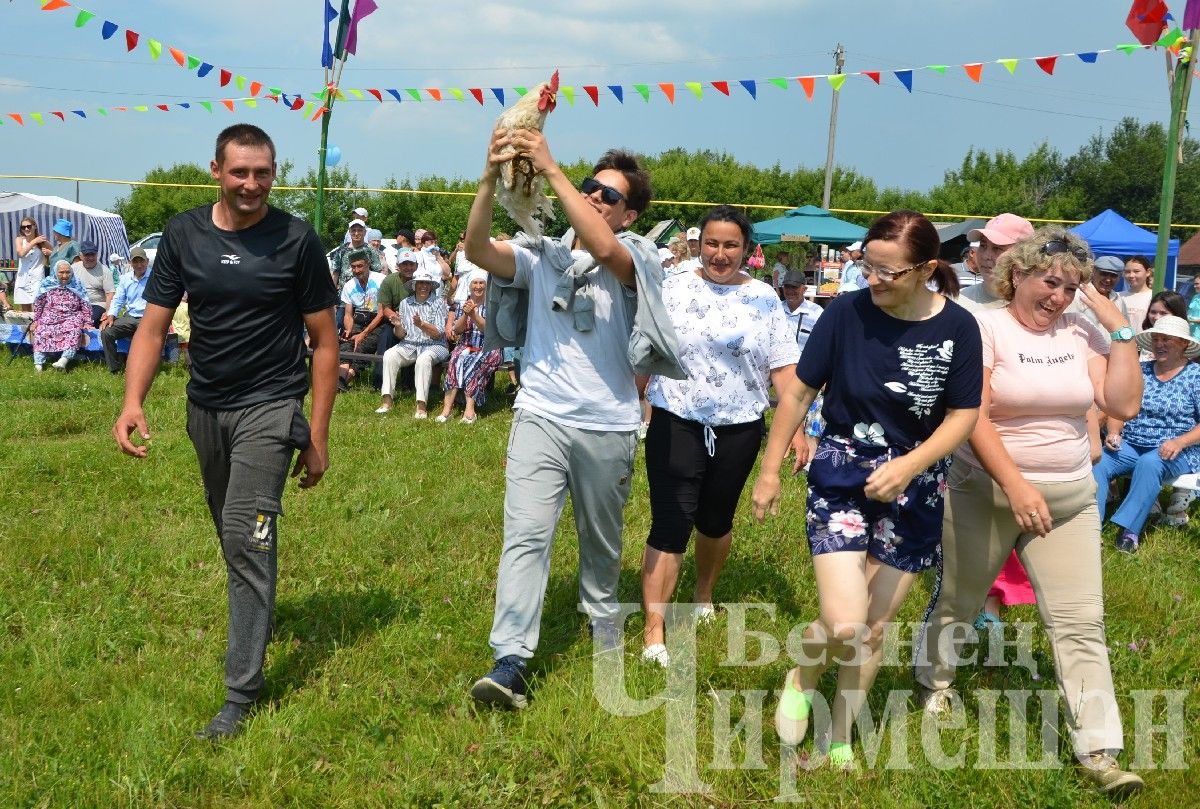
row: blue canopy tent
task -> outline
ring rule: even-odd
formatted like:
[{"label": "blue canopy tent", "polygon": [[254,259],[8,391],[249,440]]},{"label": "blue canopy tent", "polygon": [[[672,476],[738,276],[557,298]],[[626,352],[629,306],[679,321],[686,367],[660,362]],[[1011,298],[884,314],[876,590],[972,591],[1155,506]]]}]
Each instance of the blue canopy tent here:
[{"label": "blue canopy tent", "polygon": [[780,217],[756,223],[753,227],[754,238],[761,245],[768,246],[787,241],[809,241],[815,243],[834,245],[848,244],[860,240],[865,236],[867,229],[835,217],[827,210],[811,205],[807,205],[787,211]]},{"label": "blue canopy tent", "polygon": [[[1107,209],[1099,215],[1069,230],[1087,241],[1096,256],[1113,255],[1125,258],[1135,255],[1145,255],[1153,261],[1157,246],[1157,234],[1137,226],[1111,209]],[[1174,289],[1176,281],[1176,265],[1180,244],[1178,239],[1171,239],[1168,244],[1168,254],[1164,285],[1164,289]]]}]

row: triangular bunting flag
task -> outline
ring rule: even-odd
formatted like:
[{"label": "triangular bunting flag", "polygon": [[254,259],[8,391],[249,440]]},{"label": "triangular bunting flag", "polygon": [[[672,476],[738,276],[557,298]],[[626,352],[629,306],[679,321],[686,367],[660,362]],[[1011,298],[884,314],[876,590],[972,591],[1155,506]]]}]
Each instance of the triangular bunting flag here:
[{"label": "triangular bunting flag", "polygon": [[839,91],[846,80],[846,74],[833,74],[826,77],[834,91]]},{"label": "triangular bunting flag", "polygon": [[[361,90],[354,88],[347,88],[346,92],[348,92],[357,100],[364,100],[365,96]],[[339,100],[341,97],[339,94]]]},{"label": "triangular bunting flag", "polygon": [[246,106],[252,108],[256,108],[258,103],[257,99],[253,98],[246,98],[242,99]]},{"label": "triangular bunting flag", "polygon": [[161,55],[162,49],[162,43],[151,38],[147,38],[147,46],[153,60],[157,61]]},{"label": "triangular bunting flag", "polygon": [[44,120],[42,114],[37,112],[32,112],[28,115],[40,125],[44,125]]},{"label": "triangular bunting flag", "polygon": [[940,74],[945,75],[948,65],[927,65],[926,69],[932,70],[937,72]]},{"label": "triangular bunting flag", "polygon": [[206,62],[200,63],[197,73],[198,77],[203,78],[205,77],[213,70],[214,66]]},{"label": "triangular bunting flag", "polygon": [[176,105],[180,107],[181,108],[186,109],[190,109],[192,103],[188,102],[183,102]]},{"label": "triangular bunting flag", "polygon": [[439,88],[426,88],[426,92],[436,101],[441,101],[442,99],[441,92]]},{"label": "triangular bunting flag", "polygon": [[599,95],[598,90],[598,86],[594,85],[584,85],[583,89],[588,96],[593,102],[594,106],[598,106],[598,101]]},{"label": "triangular bunting flag", "polygon": [[612,93],[619,103],[623,104],[623,87],[620,85],[608,85],[608,88]]},{"label": "triangular bunting flag", "polygon": [[968,64],[964,64],[963,67],[968,76],[973,82],[978,83],[981,81],[981,76],[983,67],[983,63],[972,63]]},{"label": "triangular bunting flag", "polygon": [[97,113],[103,116],[107,116],[108,113],[106,108],[97,108]]},{"label": "triangular bunting flag", "polygon": [[24,122],[22,116],[16,113],[8,113],[9,117],[13,119],[19,125],[24,126]]},{"label": "triangular bunting flag", "polygon": [[685,82],[685,86],[699,99],[702,99],[702,84],[699,82]]},{"label": "triangular bunting flag", "polygon": [[414,88],[405,88],[406,91],[412,99],[418,102],[422,101],[419,89]]},{"label": "triangular bunting flag", "polygon": [[725,95],[730,96],[729,85],[728,81],[713,81],[711,84],[713,88]]},{"label": "triangular bunting flag", "polygon": [[137,32],[127,29],[125,32],[127,51],[131,52],[136,48],[139,39],[139,35]]},{"label": "triangular bunting flag", "polygon": [[191,56],[186,56],[186,70],[191,71],[197,69],[201,64],[201,60],[195,57]]},{"label": "triangular bunting flag", "polygon": [[382,104],[382,95],[378,89],[367,88],[367,92],[371,95],[378,101]]},{"label": "triangular bunting flag", "polygon": [[186,65],[187,59],[186,55],[181,51],[168,45],[168,51],[177,64],[182,67]]},{"label": "triangular bunting flag", "polygon": [[768,81],[778,87],[785,90],[788,89],[788,80],[785,78],[769,78]]},{"label": "triangular bunting flag", "polygon": [[867,76],[869,78],[878,85],[881,83],[881,73],[878,71],[863,71],[863,75]]},{"label": "triangular bunting flag", "polygon": [[101,31],[103,40],[109,40],[116,32],[120,28],[117,24],[107,20],[103,22]]},{"label": "triangular bunting flag", "polygon": [[560,87],[561,94],[566,98],[569,105],[574,106],[574,88],[571,86],[564,85]]},{"label": "triangular bunting flag", "polygon": [[275,87],[268,88],[268,93],[271,95],[278,96],[282,94],[281,88]]},{"label": "triangular bunting flag", "polygon": [[226,107],[230,112],[234,112],[234,101],[227,99],[223,99],[220,103]]},{"label": "triangular bunting flag", "polygon": [[82,110],[72,110],[72,113],[82,118],[87,118],[86,113]]},{"label": "triangular bunting flag", "polygon": [[1185,38],[1182,32],[1177,26],[1161,36],[1153,45],[1160,47],[1171,47],[1180,39]]},{"label": "triangular bunting flag", "polygon": [[95,15],[94,13],[84,10],[80,10],[77,15],[75,22],[75,28],[83,28]]},{"label": "triangular bunting flag", "polygon": [[297,97],[290,105],[291,109],[295,111],[299,110],[305,106],[305,101],[301,98]]},{"label": "triangular bunting flag", "polygon": [[519,97],[523,97],[527,94],[528,90],[526,87],[515,87],[514,90],[518,95]]},{"label": "triangular bunting flag", "polygon": [[1120,44],[1115,46],[1115,49],[1123,52],[1128,55],[1141,48],[1142,46],[1135,44]]},{"label": "triangular bunting flag", "polygon": [[42,0],[42,11],[52,11],[62,9],[70,6],[70,3],[66,2],[66,0]]},{"label": "triangular bunting flag", "polygon": [[118,106],[111,108],[115,111],[120,112],[127,112],[128,108],[124,106]]},{"label": "triangular bunting flag", "polygon": [[675,87],[673,83],[659,83],[658,86],[666,96],[671,104],[673,104],[675,99]]},{"label": "triangular bunting flag", "polygon": [[1098,52],[1086,52],[1077,54],[1080,60],[1086,63],[1093,64],[1097,62]]},{"label": "triangular bunting flag", "polygon": [[159,104],[155,106],[164,112],[169,111],[169,105],[165,104]]},{"label": "triangular bunting flag", "polygon": [[649,86],[646,84],[634,84],[633,87],[647,104],[649,101]]},{"label": "triangular bunting flag", "polygon": [[1011,58],[998,59],[997,62],[1003,65],[1007,69],[1010,74],[1014,74],[1019,60]]},{"label": "triangular bunting flag", "polygon": [[328,111],[328,109],[322,106],[317,109],[309,121],[316,122],[322,115]]},{"label": "triangular bunting flag", "polygon": [[251,96],[257,96],[262,88],[261,82],[253,81],[250,84],[250,92]]},{"label": "triangular bunting flag", "polygon": [[138,112],[149,112],[149,105],[137,105],[132,108]]},{"label": "triangular bunting flag", "polygon": [[305,106],[302,115],[308,116],[312,111],[315,107],[315,102],[307,102]]},{"label": "triangular bunting flag", "polygon": [[236,87],[240,90],[244,90],[246,86],[247,78],[241,75],[235,76],[235,81]]},{"label": "triangular bunting flag", "polygon": [[454,96],[454,98],[460,102],[464,102],[465,98],[463,91],[459,88],[448,88],[449,92]]},{"label": "triangular bunting flag", "polygon": [[499,104],[503,106],[505,102],[504,100],[505,96],[503,88],[490,88],[492,93],[496,98]]},{"label": "triangular bunting flag", "polygon": [[1046,57],[1040,57],[1035,59],[1036,64],[1045,72],[1049,75],[1053,75],[1053,74],[1058,56],[1048,56]]},{"label": "triangular bunting flag", "polygon": [[219,78],[220,86],[224,87],[228,85],[232,78],[231,72],[225,69],[220,69]]},{"label": "triangular bunting flag", "polygon": [[750,94],[753,99],[756,99],[757,95],[757,86],[755,80],[739,80],[739,84]]},{"label": "triangular bunting flag", "polygon": [[482,106],[484,103],[482,88],[467,88],[474,99]]},{"label": "triangular bunting flag", "polygon": [[904,70],[894,71],[894,74],[899,82],[904,86],[909,93],[912,93],[913,79],[913,71],[911,70]]},{"label": "triangular bunting flag", "polygon": [[402,103],[402,98],[398,90],[394,89],[388,89],[385,91],[395,99],[397,103]]},{"label": "triangular bunting flag", "polygon": [[60,120],[65,122],[65,117],[62,111],[53,111],[51,114],[59,118]]},{"label": "triangular bunting flag", "polygon": [[812,100],[815,87],[815,81],[814,77],[808,76],[806,77],[797,77],[797,80],[801,85],[809,101]]}]

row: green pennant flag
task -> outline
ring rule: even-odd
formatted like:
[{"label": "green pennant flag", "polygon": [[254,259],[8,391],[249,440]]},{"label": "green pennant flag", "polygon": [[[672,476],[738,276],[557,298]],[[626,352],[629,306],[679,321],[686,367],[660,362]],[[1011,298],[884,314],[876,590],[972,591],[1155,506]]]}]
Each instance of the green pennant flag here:
[{"label": "green pennant flag", "polygon": [[514,89],[517,94],[522,97],[527,94],[528,90],[526,87],[515,87]]},{"label": "green pennant flag", "polygon": [[308,116],[310,115],[315,107],[314,102],[307,102],[304,109],[303,115]]},{"label": "green pennant flag", "polygon": [[419,90],[414,88],[406,88],[406,92],[412,97],[412,99],[418,102],[421,102],[421,95]]},{"label": "green pennant flag", "polygon": [[85,26],[87,22],[95,16],[95,14],[89,11],[84,10],[80,10],[76,18],[75,23],[75,28],[81,28]]},{"label": "green pennant flag", "polygon": [[772,84],[784,90],[788,89],[788,80],[785,78],[769,78],[768,81]]},{"label": "green pennant flag", "polygon": [[352,95],[358,100],[363,100],[365,96],[361,90],[353,88],[348,88],[348,92]]},{"label": "green pennant flag", "polygon": [[1014,74],[1019,60],[1012,58],[998,59],[997,62],[1003,65],[1007,69],[1010,74]]},{"label": "green pennant flag", "polygon": [[158,60],[161,55],[162,49],[162,44],[158,41],[147,37],[147,45],[153,59]]},{"label": "green pennant flag", "polygon": [[243,100],[247,107],[256,108],[258,103],[257,99],[253,98],[247,98]]},{"label": "green pennant flag", "polygon": [[940,74],[945,75],[947,69],[947,65],[927,65],[926,69],[932,70],[937,72]]},{"label": "green pennant flag", "polygon": [[575,90],[573,86],[561,86],[560,91],[566,98],[570,106],[574,105]]},{"label": "green pennant flag", "polygon": [[833,74],[826,77],[834,91],[839,91],[847,78],[847,74]]},{"label": "green pennant flag", "polygon": [[213,109],[212,107],[212,103],[208,101],[200,101],[199,104],[209,112],[212,113]]},{"label": "green pennant flag", "polygon": [[268,94],[278,96],[282,94],[281,88],[275,87],[268,87]]},{"label": "green pennant flag", "polygon": [[238,74],[235,78],[236,85],[239,90],[244,90],[247,81],[245,77]]},{"label": "green pennant flag", "polygon": [[449,92],[460,102],[466,101],[465,100],[464,92],[459,88],[452,88],[448,88]]},{"label": "green pennant flag", "polygon": [[106,108],[97,108],[97,113],[103,116],[107,116],[108,112],[107,112]]},{"label": "green pennant flag", "polygon": [[684,82],[685,85],[698,99],[702,99],[703,88],[701,82]]},{"label": "green pennant flag", "polygon": [[40,125],[44,124],[43,114],[36,112],[30,113],[30,117],[34,120]]},{"label": "green pennant flag", "polygon": [[141,112],[148,112],[149,107],[146,105],[137,105],[132,108],[136,111]]},{"label": "green pennant flag", "polygon": [[1184,38],[1182,31],[1177,26],[1166,33],[1153,44],[1160,47],[1172,47],[1179,39]]},{"label": "green pennant flag", "polygon": [[197,69],[201,63],[201,60],[193,56],[188,55],[187,60],[187,70],[191,71]]},{"label": "green pennant flag", "polygon": [[649,88],[647,84],[634,84],[633,87],[643,98],[648,104],[649,98]]},{"label": "green pennant flag", "polygon": [[1135,51],[1141,49],[1141,46],[1137,44],[1120,44],[1115,47],[1115,49],[1123,52],[1128,55],[1133,53]]}]

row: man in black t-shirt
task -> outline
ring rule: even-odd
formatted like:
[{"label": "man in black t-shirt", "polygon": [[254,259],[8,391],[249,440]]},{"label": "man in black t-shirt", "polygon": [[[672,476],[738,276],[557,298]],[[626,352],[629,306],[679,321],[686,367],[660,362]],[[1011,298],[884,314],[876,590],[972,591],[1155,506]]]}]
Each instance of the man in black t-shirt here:
[{"label": "man in black t-shirt", "polygon": [[[220,739],[237,734],[263,687],[262,664],[271,631],[276,583],[276,519],[282,514],[281,497],[294,451],[300,451],[292,472],[304,489],[316,485],[328,467],[327,434],[336,384],[338,351],[332,311],[337,299],[319,238],[308,224],[266,203],[276,173],[274,144],[260,128],[238,123],[219,134],[210,173],[221,184],[218,202],[179,214],[166,224],[145,298],[147,307],[128,356],[124,407],[112,430],[121,450],[136,457],[146,456],[149,434],[142,408],[154,376],[171,316],[186,292],[191,320],[192,377],[188,385],[187,428],[196,450],[209,508],[218,531],[227,568],[229,616],[225,674],[226,698],[220,711],[196,736],[203,739]],[[306,329],[312,353],[312,425],[304,418],[303,401],[308,389],[304,335]],[[130,441],[135,429],[143,445]]]}]

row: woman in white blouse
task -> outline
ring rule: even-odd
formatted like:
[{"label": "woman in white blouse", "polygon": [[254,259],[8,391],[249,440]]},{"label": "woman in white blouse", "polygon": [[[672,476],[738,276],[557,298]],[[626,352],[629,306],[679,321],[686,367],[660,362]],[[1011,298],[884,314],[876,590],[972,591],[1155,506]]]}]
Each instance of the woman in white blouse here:
[{"label": "woman in white blouse", "polygon": [[773,383],[777,390],[794,381],[799,352],[776,293],[768,284],[753,279],[742,269],[751,244],[751,223],[740,211],[729,206],[717,206],[702,219],[700,268],[667,277],[663,287],[664,302],[678,337],[680,359],[688,378],[681,380],[653,377],[646,392],[653,409],[645,444],[652,522],[642,564],[642,584],[646,618],[644,659],[665,666],[670,662],[664,642],[664,605],[672,599],[688,541],[695,530],[697,568],[694,602],[697,621],[713,618],[712,591],[730,549],[733,518],[739,498],[760,449],[769,389]]}]

